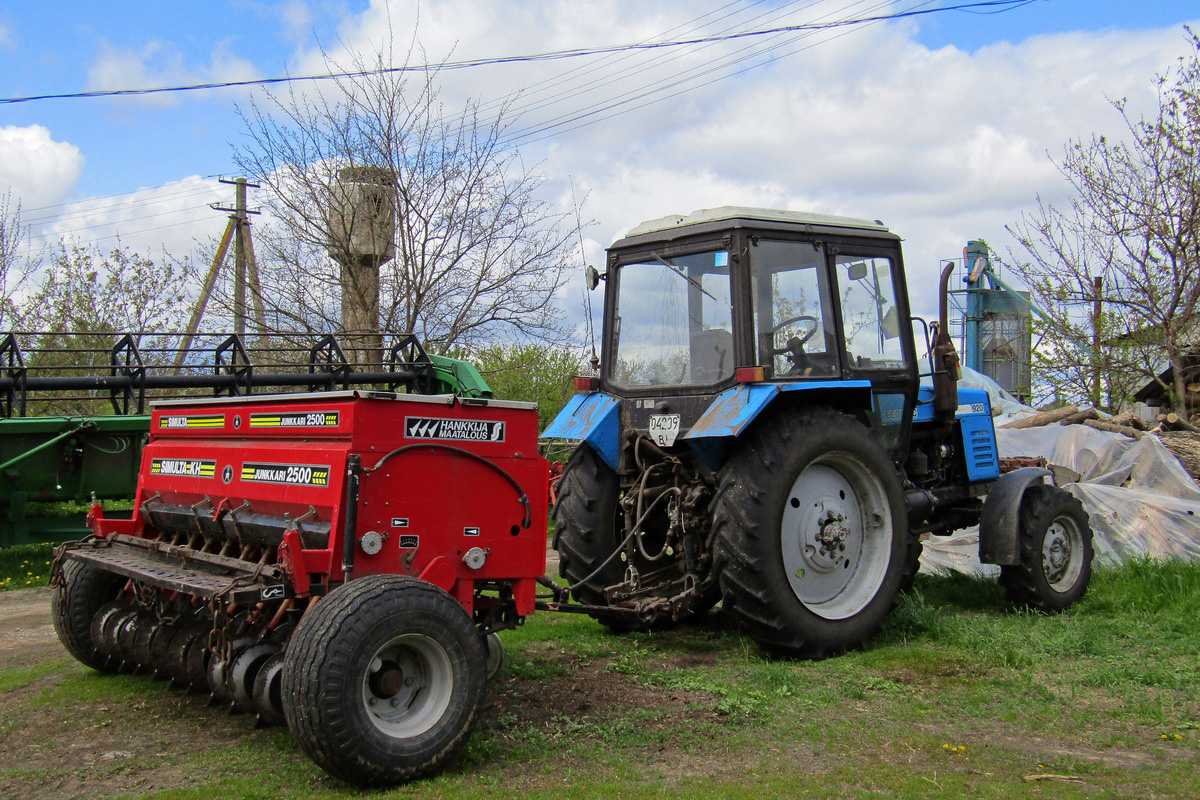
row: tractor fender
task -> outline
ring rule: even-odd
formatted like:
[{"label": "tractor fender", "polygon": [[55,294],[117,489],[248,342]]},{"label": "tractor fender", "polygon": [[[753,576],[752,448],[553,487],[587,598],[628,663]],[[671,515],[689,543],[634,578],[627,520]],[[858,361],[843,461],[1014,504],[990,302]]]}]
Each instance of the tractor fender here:
[{"label": "tractor fender", "polygon": [[619,403],[617,399],[601,393],[576,394],[563,408],[541,435],[540,439],[562,439],[586,441],[608,466],[614,470],[619,468]]},{"label": "tractor fender", "polygon": [[979,527],[979,556],[982,563],[1005,565],[1017,565],[1020,561],[1019,534],[1021,506],[1025,492],[1032,485],[1042,483],[1044,478],[1052,475],[1049,469],[1038,467],[1024,467],[1002,475],[996,482],[987,495],[982,508]]},{"label": "tractor fender", "polygon": [[794,393],[808,395],[813,402],[828,402],[836,406],[870,408],[872,403],[871,384],[865,380],[840,380],[836,381],[816,381],[743,384],[720,393],[682,439],[692,446],[710,468],[717,470],[723,465],[728,444],[742,434],[757,417],[782,393]]}]

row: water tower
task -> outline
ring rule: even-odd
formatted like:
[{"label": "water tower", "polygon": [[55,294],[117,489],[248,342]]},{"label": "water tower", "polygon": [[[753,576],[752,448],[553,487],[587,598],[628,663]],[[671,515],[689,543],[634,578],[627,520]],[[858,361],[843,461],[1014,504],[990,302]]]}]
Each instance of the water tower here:
[{"label": "water tower", "polygon": [[396,184],[394,171],[377,167],[348,167],[339,170],[337,184],[333,187],[328,224],[329,238],[328,253],[340,266],[342,326],[342,339],[347,358],[353,363],[380,368],[383,362],[382,337],[379,321],[379,275],[381,265],[394,258]]}]

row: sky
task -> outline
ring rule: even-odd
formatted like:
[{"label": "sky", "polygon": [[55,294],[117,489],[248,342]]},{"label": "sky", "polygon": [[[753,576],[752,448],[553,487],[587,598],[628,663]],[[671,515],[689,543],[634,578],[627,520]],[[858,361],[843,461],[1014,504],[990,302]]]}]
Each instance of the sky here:
[{"label": "sky", "polygon": [[[512,97],[510,124],[523,162],[544,172],[543,197],[565,211],[580,201],[587,226],[580,263],[601,264],[603,247],[639,221],[721,205],[765,206],[881,219],[903,238],[914,310],[931,314],[938,259],[956,257],[967,239],[986,238],[1002,255],[1011,243],[1005,229],[1043,200],[1060,204],[1070,196],[1053,162],[1070,139],[1126,134],[1112,101],[1125,99],[1134,116],[1154,111],[1154,79],[1189,50],[1184,24],[1200,29],[1200,5],[1193,0],[1032,0],[1005,10],[952,11],[820,32],[800,32],[693,47],[518,65],[495,65],[443,74],[442,98],[451,109],[474,97],[486,104]],[[427,61],[471,59],[700,36],[947,6],[963,0],[588,0],[211,0],[207,3],[44,2],[0,4],[0,96],[11,97],[325,73],[325,58],[376,50],[388,39],[420,42]],[[233,149],[247,144],[238,112],[253,90],[238,88],[126,98],[55,99],[0,106],[0,190],[19,202],[36,244],[67,239],[105,249],[120,243],[148,255],[194,253],[223,230],[226,216],[208,204],[233,202],[233,191],[216,178],[237,176]],[[570,318],[579,320],[583,280],[576,276],[558,298]]]}]

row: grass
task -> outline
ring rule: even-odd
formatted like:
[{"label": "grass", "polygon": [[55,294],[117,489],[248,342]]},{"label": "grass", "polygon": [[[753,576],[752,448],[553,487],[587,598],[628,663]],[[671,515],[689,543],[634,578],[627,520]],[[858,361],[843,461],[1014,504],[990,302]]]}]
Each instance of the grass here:
[{"label": "grass", "polygon": [[0,591],[41,587],[47,586],[49,581],[53,544],[28,544],[14,546],[0,549]]},{"label": "grass", "polygon": [[[1196,797],[1200,786],[1200,564],[1137,562],[1096,572],[1088,596],[1065,614],[1051,616],[1010,609],[995,583],[959,576],[920,576],[868,650],[821,662],[780,661],[764,657],[753,643],[721,625],[615,635],[583,616],[537,614],[519,629],[503,634],[509,658],[476,731],[448,770],[434,779],[371,796],[472,797],[548,796],[605,797],[996,797]],[[142,678],[97,676],[69,662],[55,661],[29,668],[0,682],[0,703],[30,731],[43,719],[70,719],[82,738],[107,708],[117,728],[143,716],[165,737],[207,725],[236,743],[190,747],[172,763],[178,779],[147,784],[177,787],[153,791],[127,785],[126,796],[182,800],[212,796],[345,798],[361,795],[325,775],[304,757],[286,731],[250,731],[248,722],[219,715]],[[0,797],[12,786],[52,785],[69,763],[34,769],[0,772]],[[155,710],[174,702],[187,722]],[[77,778],[102,789],[104,777]],[[4,697],[21,686],[21,698]]]}]

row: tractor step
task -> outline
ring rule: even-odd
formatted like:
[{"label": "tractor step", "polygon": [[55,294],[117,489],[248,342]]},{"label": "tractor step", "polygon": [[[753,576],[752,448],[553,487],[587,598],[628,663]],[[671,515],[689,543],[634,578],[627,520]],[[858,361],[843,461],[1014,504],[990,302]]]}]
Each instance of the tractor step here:
[{"label": "tractor step", "polygon": [[281,599],[288,593],[288,588],[278,567],[254,564],[237,559],[198,551],[190,548],[123,534],[113,534],[106,538],[90,540],[81,545],[69,546],[63,552],[63,558],[92,563],[110,572],[159,587],[208,599],[219,597],[232,602],[253,602],[262,599]]}]

